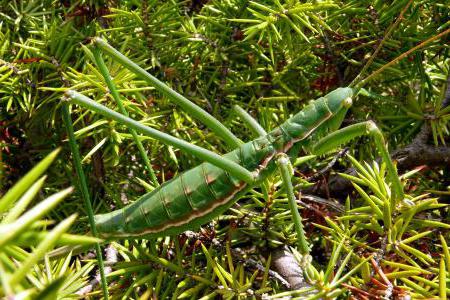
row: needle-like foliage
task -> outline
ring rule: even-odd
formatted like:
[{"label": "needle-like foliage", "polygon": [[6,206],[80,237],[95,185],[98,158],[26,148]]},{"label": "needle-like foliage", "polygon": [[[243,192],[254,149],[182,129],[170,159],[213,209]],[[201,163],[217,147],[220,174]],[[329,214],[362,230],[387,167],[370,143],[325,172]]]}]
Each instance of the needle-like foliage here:
[{"label": "needle-like foliage", "polygon": [[23,299],[38,299],[42,297],[50,298],[63,298],[75,295],[78,290],[88,282],[89,271],[94,267],[91,262],[81,265],[79,258],[72,259],[71,253],[59,259],[50,259],[48,253],[56,246],[90,246],[99,240],[94,238],[69,234],[67,232],[76,219],[76,213],[52,227],[51,222],[41,219],[50,211],[54,209],[72,192],[72,188],[65,189],[44,199],[30,209],[30,204],[40,191],[48,177],[43,174],[58,154],[58,150],[51,153],[20,180],[0,199],[0,210],[2,214],[0,221],[0,274],[1,286],[0,293],[1,297],[19,297]]},{"label": "needle-like foliage", "polygon": [[[252,140],[256,131],[246,127],[232,109],[237,104],[257,120],[263,130],[273,129],[314,99],[366,77],[415,46],[450,28],[450,8],[447,1],[271,0],[256,1],[238,0],[135,1],[79,0],[50,1],[0,0],[0,196],[0,297],[39,298],[103,297],[93,245],[97,240],[89,236],[88,215],[79,192],[68,193],[67,186],[79,187],[61,111],[63,94],[69,88],[153,128],[220,154],[233,150],[230,144]],[[297,248],[299,237],[289,208],[292,204],[279,175],[273,175],[241,198],[231,209],[208,224],[176,236],[147,240],[120,240],[103,243],[107,289],[112,299],[283,299],[287,297],[305,299],[367,299],[446,298],[450,293],[449,214],[450,158],[448,121],[450,117],[449,60],[448,36],[444,35],[397,62],[364,84],[344,122],[345,126],[372,119],[382,131],[403,187],[403,199],[393,199],[398,194],[371,138],[361,137],[319,158],[300,149],[293,162],[294,174],[292,181],[310,255]],[[131,131],[125,126],[77,106],[69,106],[94,213],[105,213],[122,207],[200,162],[195,156]],[[104,52],[94,52],[93,38],[98,36],[175,92],[207,111],[238,138],[222,136],[173,102],[172,98]],[[278,252],[292,252],[290,262],[301,267],[304,285],[300,287],[283,277]],[[382,46],[370,64],[372,54],[381,42]],[[60,154],[48,153],[61,146]]]}]

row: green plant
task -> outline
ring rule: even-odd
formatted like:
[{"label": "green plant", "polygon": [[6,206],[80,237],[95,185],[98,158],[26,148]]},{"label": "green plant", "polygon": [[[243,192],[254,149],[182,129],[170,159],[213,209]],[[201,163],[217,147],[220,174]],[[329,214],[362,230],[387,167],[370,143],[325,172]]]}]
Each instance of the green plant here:
[{"label": "green plant", "polygon": [[[386,65],[382,75],[367,83],[344,120],[344,126],[372,119],[381,129],[400,176],[406,198],[428,209],[417,213],[408,212],[407,202],[390,211],[392,218],[389,231],[384,219],[389,215],[385,205],[376,200],[371,205],[341,172],[362,180],[347,153],[366,169],[373,169],[379,182],[391,182],[379,161],[370,139],[358,137],[337,152],[318,157],[307,155],[294,161],[293,190],[314,266],[319,275],[310,277],[310,289],[333,295],[329,289],[335,277],[328,267],[337,258],[334,271],[342,269],[341,277],[375,252],[375,263],[365,263],[337,288],[341,298],[375,296],[393,290],[393,299],[407,293],[416,298],[445,298],[449,266],[448,251],[448,202],[449,172],[446,160],[450,158],[448,147],[448,36],[408,55],[408,50],[448,29],[450,12],[446,1],[301,1],[264,1],[228,0],[192,1],[29,1],[0,1],[0,173],[0,193],[4,193],[43,157],[56,147],[64,148],[58,158],[47,171],[46,185],[39,191],[39,198],[44,199],[77,182],[61,116],[61,95],[69,86],[109,108],[120,111],[111,86],[95,66],[94,54],[87,45],[91,37],[102,36],[127,57],[179,94],[184,95],[217,119],[244,142],[261,133],[242,124],[243,114],[237,117],[231,107],[238,105],[259,122],[263,129],[275,128],[308,102],[354,80],[370,59],[365,75]],[[115,250],[118,259],[105,258],[109,294],[114,298],[213,298],[221,295],[238,298],[283,297],[283,292],[298,297],[309,297],[296,291],[280,276],[278,253],[280,247],[299,247],[290,209],[292,194],[288,198],[279,176],[273,176],[244,196],[226,212],[202,227],[200,231],[150,240],[115,241],[105,248]],[[72,104],[71,114],[94,213],[101,214],[123,207],[156,187],[151,168],[161,184],[200,163],[196,157],[141,135],[136,140],[125,126]],[[181,109],[176,108],[168,98],[106,54],[104,63],[130,117],[143,124],[217,153],[226,153],[231,148],[220,137]],[[58,278],[60,273],[47,276],[47,271],[64,262],[83,274],[78,283],[59,290],[73,291],[86,297],[100,298],[102,292],[93,268],[97,263],[86,252],[93,247],[88,245],[82,249],[78,247],[57,249],[35,267],[21,289],[38,293],[46,286],[47,278]],[[72,193],[47,214],[54,224],[35,228],[51,228],[77,212],[80,216],[71,227],[71,233],[86,234],[88,212],[78,193]],[[370,199],[382,196],[359,181],[354,181]],[[402,226],[394,224],[409,213],[413,218]],[[394,65],[387,63],[405,52],[408,56]],[[384,256],[382,240],[393,238]],[[138,139],[150,161],[150,167],[141,154]],[[212,260],[207,259],[201,243],[207,248]],[[403,235],[393,232],[393,228],[405,230]],[[346,266],[341,262],[352,252]],[[287,13],[297,6],[305,9]],[[346,233],[346,221],[352,231]],[[416,234],[421,237],[408,243]],[[301,262],[310,261],[302,256]]]},{"label": "green plant", "polygon": [[0,199],[0,211],[2,215],[0,222],[0,274],[1,285],[0,294],[6,297],[19,297],[23,299],[40,299],[65,298],[73,295],[86,282],[88,274],[93,265],[89,263],[81,266],[78,260],[71,262],[72,258],[71,254],[59,260],[51,260],[47,253],[56,246],[91,245],[99,240],[91,237],[73,235],[66,233],[75,220],[77,215],[73,215],[54,226],[52,230],[47,229],[52,223],[41,218],[54,208],[71,193],[72,187],[49,196],[32,208],[27,208],[37,195],[45,182],[46,177],[42,175],[59,153],[59,149],[51,153],[30,171]]}]

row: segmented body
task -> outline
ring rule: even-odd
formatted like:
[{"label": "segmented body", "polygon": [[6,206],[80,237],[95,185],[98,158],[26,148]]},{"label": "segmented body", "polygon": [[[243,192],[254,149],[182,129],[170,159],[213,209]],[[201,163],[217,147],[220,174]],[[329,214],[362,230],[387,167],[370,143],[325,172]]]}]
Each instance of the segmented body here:
[{"label": "segmented body", "polygon": [[312,102],[300,112],[266,135],[258,138],[245,144],[223,156],[238,163],[245,168],[258,174],[258,180],[252,184],[248,184],[231,176],[221,169],[209,163],[203,163],[198,166],[183,173],[149,193],[144,195],[133,203],[116,211],[95,216],[97,228],[102,237],[109,238],[153,237],[177,234],[187,230],[195,228],[207,222],[221,214],[237,201],[238,197],[260,182],[276,169],[275,160],[278,153],[285,153],[297,142],[306,141],[313,131],[330,126],[339,126],[348,107],[346,100],[353,96],[353,91],[349,88],[340,88]]}]

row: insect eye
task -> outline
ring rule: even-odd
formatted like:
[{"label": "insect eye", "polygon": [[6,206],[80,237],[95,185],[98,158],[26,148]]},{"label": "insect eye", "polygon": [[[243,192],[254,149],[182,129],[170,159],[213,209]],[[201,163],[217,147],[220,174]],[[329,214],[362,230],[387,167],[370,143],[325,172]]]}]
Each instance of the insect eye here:
[{"label": "insect eye", "polygon": [[265,136],[264,138],[262,138],[254,140],[254,147],[256,151],[263,149],[269,145],[269,142]]}]

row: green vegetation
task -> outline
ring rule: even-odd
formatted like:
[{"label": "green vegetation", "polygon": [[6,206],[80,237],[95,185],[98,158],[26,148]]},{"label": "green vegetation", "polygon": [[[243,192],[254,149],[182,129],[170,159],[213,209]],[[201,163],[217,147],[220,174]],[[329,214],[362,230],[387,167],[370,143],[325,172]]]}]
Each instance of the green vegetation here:
[{"label": "green vegetation", "polygon": [[[448,207],[450,191],[450,157],[448,121],[450,117],[450,7],[446,1],[314,1],[275,0],[99,1],[0,1],[0,297],[27,299],[109,298],[114,299],[356,299],[446,299],[450,292],[450,212]],[[314,125],[309,136],[290,152],[291,163],[279,153],[273,160],[273,173],[247,192],[232,199],[239,200],[225,212],[181,234],[143,238],[98,239],[94,216],[123,208],[178,175],[206,161],[219,166],[243,182],[252,183],[257,174],[220,156],[274,129],[307,106],[309,102],[342,87],[354,87],[353,105],[323,125]],[[90,104],[89,98],[123,115],[115,118]],[[133,125],[124,116],[140,121]]]}]

